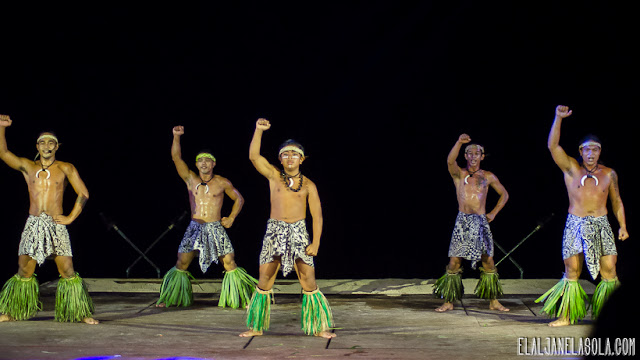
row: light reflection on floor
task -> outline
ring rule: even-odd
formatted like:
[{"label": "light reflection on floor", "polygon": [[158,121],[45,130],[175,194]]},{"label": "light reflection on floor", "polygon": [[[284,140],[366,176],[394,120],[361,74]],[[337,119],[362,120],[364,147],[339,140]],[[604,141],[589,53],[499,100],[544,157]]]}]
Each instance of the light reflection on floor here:
[{"label": "light reflection on floor", "polygon": [[[103,355],[101,356],[97,356],[85,357],[73,359],[74,360],[102,360],[117,359],[123,357],[120,355]],[[190,357],[172,357],[168,358],[159,358],[154,360],[213,360],[211,359],[198,358]]]}]

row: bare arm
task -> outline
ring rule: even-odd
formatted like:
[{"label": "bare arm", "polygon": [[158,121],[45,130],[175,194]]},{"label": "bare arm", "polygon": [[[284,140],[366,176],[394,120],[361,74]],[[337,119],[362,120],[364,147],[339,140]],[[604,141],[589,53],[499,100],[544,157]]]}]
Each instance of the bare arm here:
[{"label": "bare arm", "polygon": [[262,133],[270,128],[270,124],[268,120],[260,118],[256,123],[256,128],[250,146],[249,157],[257,171],[267,178],[270,179],[277,177],[279,173],[277,169],[272,165],[260,153]]},{"label": "bare arm", "polygon": [[54,221],[59,224],[68,225],[72,223],[80,214],[89,198],[89,193],[76,168],[70,164],[66,164],[60,168],[64,172],[69,182],[78,196],[73,208],[68,216],[60,215],[54,217]]},{"label": "bare arm", "polygon": [[572,114],[572,111],[567,106],[559,105],[556,108],[556,115],[548,139],[548,147],[555,162],[562,171],[566,173],[578,166],[577,161],[573,158],[567,155],[563,148],[559,145],[562,120]]},{"label": "bare arm", "polygon": [[459,154],[460,149],[462,145],[471,141],[471,138],[466,134],[461,134],[448,155],[447,159],[447,163],[448,169],[450,173],[453,178],[459,178],[461,173],[461,169],[457,163],[457,158]]},{"label": "bare arm", "polygon": [[626,240],[629,236],[629,235],[626,229],[626,222],[624,206],[622,202],[621,197],[619,191],[618,181],[618,177],[616,172],[612,170],[610,175],[611,179],[609,187],[609,196],[611,200],[612,209],[620,227],[618,239],[622,240]]},{"label": "bare arm", "polygon": [[0,159],[6,163],[11,168],[19,171],[26,172],[27,163],[29,160],[25,158],[21,158],[15,155],[8,150],[5,133],[7,127],[11,126],[12,121],[8,115],[0,115]]},{"label": "bare arm", "polygon": [[234,201],[230,215],[221,219],[221,224],[226,228],[231,227],[235,219],[238,215],[242,208],[244,203],[244,198],[235,187],[231,184],[231,182],[225,179],[225,191],[226,195]]},{"label": "bare arm", "polygon": [[185,182],[188,182],[191,173],[186,163],[182,160],[181,153],[180,137],[184,134],[184,126],[177,126],[173,128],[173,141],[171,149],[171,153],[172,159],[175,165],[179,175]]},{"label": "bare arm", "polygon": [[491,174],[491,178],[490,185],[498,194],[500,196],[494,209],[486,215],[489,222],[493,221],[495,217],[502,209],[506,204],[509,198],[509,194],[505,188],[494,174]]},{"label": "bare arm", "polygon": [[321,204],[316,185],[309,181],[309,191],[308,200],[310,213],[312,217],[312,229],[313,235],[312,243],[307,247],[306,251],[307,255],[313,256],[317,256],[318,250],[319,248],[323,225],[323,218]]}]

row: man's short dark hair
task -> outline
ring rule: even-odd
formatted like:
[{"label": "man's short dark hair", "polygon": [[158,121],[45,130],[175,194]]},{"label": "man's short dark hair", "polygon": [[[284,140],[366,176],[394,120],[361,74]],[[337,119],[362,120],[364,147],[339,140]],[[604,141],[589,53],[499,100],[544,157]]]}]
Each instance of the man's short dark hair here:
[{"label": "man's short dark hair", "polygon": [[196,154],[202,154],[204,153],[213,154],[210,149],[206,148],[202,149]]}]

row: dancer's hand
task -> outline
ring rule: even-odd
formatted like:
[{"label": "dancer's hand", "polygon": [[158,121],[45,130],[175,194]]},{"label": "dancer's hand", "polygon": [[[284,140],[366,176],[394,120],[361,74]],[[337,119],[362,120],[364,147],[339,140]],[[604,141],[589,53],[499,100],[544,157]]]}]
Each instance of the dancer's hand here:
[{"label": "dancer's hand", "polygon": [[10,115],[0,115],[0,126],[3,127],[7,127],[11,126],[12,122],[12,121],[9,116]]},{"label": "dancer's hand", "polygon": [[560,105],[559,104],[556,108],[556,116],[560,118],[565,118],[571,115],[572,114],[572,110],[570,110],[568,106]]},{"label": "dancer's hand", "polygon": [[312,243],[306,247],[305,251],[306,255],[313,256],[317,256],[319,245],[320,244]]},{"label": "dancer's hand", "polygon": [[56,224],[65,225],[69,225],[72,223],[74,219],[70,218],[69,216],[61,215],[56,215],[52,217],[54,218],[53,219]]},{"label": "dancer's hand", "polygon": [[230,228],[232,226],[235,219],[236,218],[230,217],[223,217],[220,221],[221,225],[226,228]]},{"label": "dancer's hand", "polygon": [[619,230],[619,234],[618,239],[622,241],[627,240],[625,239],[629,238],[629,235],[626,229],[627,228],[620,228]]},{"label": "dancer's hand", "polygon": [[259,118],[256,123],[256,129],[258,129],[264,131],[269,129],[271,125],[269,121],[268,120],[263,118]]},{"label": "dancer's hand", "polygon": [[182,126],[175,126],[173,129],[173,135],[176,136],[180,136],[184,135],[184,127]]},{"label": "dancer's hand", "polygon": [[494,220],[496,215],[492,213],[487,213],[486,216],[488,222],[490,223]]},{"label": "dancer's hand", "polygon": [[469,135],[465,133],[460,135],[458,141],[459,143],[464,144],[468,143],[472,140],[471,139]]}]

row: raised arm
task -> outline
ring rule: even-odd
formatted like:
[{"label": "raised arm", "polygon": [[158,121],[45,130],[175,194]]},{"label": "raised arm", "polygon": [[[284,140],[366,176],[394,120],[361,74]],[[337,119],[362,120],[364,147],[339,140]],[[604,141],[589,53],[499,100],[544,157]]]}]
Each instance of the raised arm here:
[{"label": "raised arm", "polygon": [[5,133],[7,127],[11,126],[12,121],[8,115],[0,115],[0,159],[6,163],[11,168],[19,171],[26,172],[27,163],[29,160],[25,158],[21,158],[15,155],[8,150]]},{"label": "raised arm", "polygon": [[548,139],[548,148],[550,151],[554,161],[563,172],[568,172],[573,168],[577,167],[578,165],[577,161],[572,157],[568,156],[561,146],[559,144],[562,120],[572,114],[572,112],[567,106],[559,105],[556,108],[556,114]]},{"label": "raised arm", "polygon": [[235,219],[238,215],[244,203],[244,198],[234,186],[226,179],[224,179],[224,187],[226,195],[234,201],[231,211],[230,216],[221,218],[221,225],[227,228],[231,227]]},{"label": "raised arm", "polygon": [[626,222],[624,206],[622,202],[619,190],[617,173],[612,169],[610,174],[611,178],[609,188],[609,196],[611,200],[612,209],[617,220],[619,224],[619,234],[618,239],[625,241],[629,236],[626,227]]},{"label": "raised arm", "polygon": [[490,185],[498,194],[499,198],[496,205],[493,210],[486,215],[489,222],[492,222],[498,213],[506,204],[509,198],[509,194],[505,188],[500,182],[496,176],[492,172],[489,177]]},{"label": "raised arm", "polygon": [[315,184],[310,181],[308,181],[309,190],[308,201],[310,213],[312,217],[312,242],[306,249],[306,254],[312,256],[317,256],[318,250],[319,248],[323,225],[323,217],[320,199]]},{"label": "raised arm", "polygon": [[471,138],[466,134],[461,134],[451,150],[447,158],[447,163],[448,169],[450,173],[453,178],[459,178],[461,173],[461,169],[457,163],[457,158],[459,154],[460,149],[462,145],[470,142]]},{"label": "raised arm", "polygon": [[182,160],[181,153],[180,137],[184,134],[184,126],[175,126],[173,129],[173,141],[171,149],[171,153],[172,159],[176,167],[178,173],[181,178],[186,182],[188,181],[191,173],[189,169],[187,164]]},{"label": "raised arm", "polygon": [[279,174],[278,170],[272,165],[260,153],[262,133],[270,128],[270,124],[268,120],[261,118],[257,120],[254,135],[250,145],[249,158],[258,172],[269,179],[276,178]]},{"label": "raised arm", "polygon": [[77,170],[73,165],[66,163],[60,167],[65,174],[69,182],[78,196],[73,208],[69,215],[60,215],[54,216],[54,221],[59,224],[68,225],[72,223],[80,214],[89,198],[89,193]]}]

